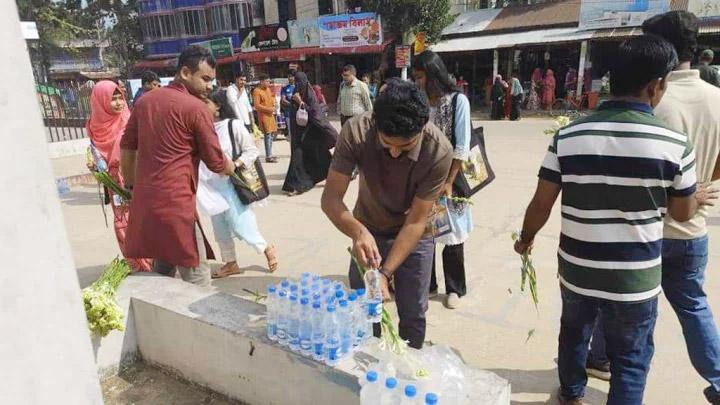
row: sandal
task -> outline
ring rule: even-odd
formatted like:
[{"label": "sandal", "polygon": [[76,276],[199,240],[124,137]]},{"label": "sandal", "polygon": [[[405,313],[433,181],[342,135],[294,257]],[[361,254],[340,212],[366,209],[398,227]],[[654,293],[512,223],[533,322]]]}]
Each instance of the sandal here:
[{"label": "sandal", "polygon": [[275,247],[271,245],[264,251],[268,264],[268,269],[270,273],[274,273],[278,268],[279,267],[279,263],[277,259]]},{"label": "sandal", "polygon": [[218,270],[213,272],[211,275],[212,279],[219,279],[229,277],[229,276],[242,273],[242,271],[237,264],[237,262],[232,262],[226,264]]}]

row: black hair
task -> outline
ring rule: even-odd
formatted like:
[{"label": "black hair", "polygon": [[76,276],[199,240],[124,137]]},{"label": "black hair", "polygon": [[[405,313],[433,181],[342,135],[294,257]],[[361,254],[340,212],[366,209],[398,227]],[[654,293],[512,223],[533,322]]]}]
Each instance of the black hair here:
[{"label": "black hair", "polygon": [[357,75],[357,70],[355,66],[351,64],[350,64],[343,66],[342,72],[349,72],[353,74],[353,75]]},{"label": "black hair", "polygon": [[411,138],[419,134],[428,121],[430,111],[427,95],[413,83],[400,80],[399,78],[392,78],[387,80],[385,89],[377,97],[373,111],[373,116],[377,129],[388,136],[395,137]]},{"label": "black hair", "polygon": [[427,79],[427,87],[430,92],[440,92],[440,95],[450,93],[456,91],[456,87],[451,81],[450,76],[446,67],[440,56],[428,49],[413,59],[412,66],[413,69],[425,72]]},{"label": "black hair", "polygon": [[653,35],[642,35],[624,41],[618,48],[615,56],[610,64],[610,87],[614,96],[637,96],[652,81],[659,78],[665,78],[678,64],[677,54],[672,44],[660,37]]},{"label": "black hair", "polygon": [[241,77],[247,77],[246,73],[244,71],[240,70],[239,70],[235,72],[234,73],[234,80],[236,80]]},{"label": "black hair", "polygon": [[149,70],[144,72],[143,72],[141,76],[141,81],[142,85],[145,85],[150,84],[154,82],[160,82],[160,78],[159,77],[155,72]]},{"label": "black hair", "polygon": [[699,31],[699,20],[694,14],[686,11],[672,11],[664,14],[655,16],[645,21],[642,26],[644,34],[652,34],[663,38],[668,41],[674,46],[680,61],[685,62],[692,61],[697,48],[698,43],[697,39]]},{"label": "black hair", "polygon": [[288,72],[287,77],[293,77],[294,79],[296,72],[297,74],[297,70],[295,69],[290,69]]},{"label": "black hair", "polygon": [[258,75],[258,80],[261,81],[268,80],[270,78],[268,74],[262,73]]},{"label": "black hair", "polygon": [[218,88],[209,94],[208,99],[219,107],[220,119],[238,119],[233,109],[230,105],[227,98],[226,90]]},{"label": "black hair", "polygon": [[202,46],[192,45],[184,49],[178,58],[177,70],[180,71],[182,67],[188,67],[194,74],[199,69],[199,65],[204,61],[212,68],[216,68],[216,60],[210,51]]}]

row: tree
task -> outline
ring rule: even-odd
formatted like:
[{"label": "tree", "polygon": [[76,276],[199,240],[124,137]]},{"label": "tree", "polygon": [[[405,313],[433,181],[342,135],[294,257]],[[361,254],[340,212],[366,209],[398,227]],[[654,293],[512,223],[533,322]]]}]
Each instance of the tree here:
[{"label": "tree", "polygon": [[450,13],[450,0],[364,0],[363,8],[374,11],[382,16],[385,29],[397,38],[405,42],[408,35],[424,32],[429,42],[439,41],[442,30],[452,22],[455,16]]},{"label": "tree", "polygon": [[110,29],[106,30],[106,37],[109,42],[108,54],[106,54],[107,60],[112,66],[119,68],[122,77],[128,77],[132,72],[135,63],[141,59],[143,50],[142,37],[139,19],[137,9],[137,0],[127,0],[124,2],[116,1],[112,11],[112,15],[108,17],[109,21],[112,25]]}]

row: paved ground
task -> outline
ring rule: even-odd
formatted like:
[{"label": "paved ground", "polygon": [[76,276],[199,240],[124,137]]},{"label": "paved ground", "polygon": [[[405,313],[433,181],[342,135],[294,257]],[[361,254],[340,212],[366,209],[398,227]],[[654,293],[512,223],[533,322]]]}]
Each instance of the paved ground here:
[{"label": "paved ground", "polygon": [[[473,209],[476,229],[467,245],[469,292],[460,309],[451,312],[442,306],[442,296],[430,303],[427,340],[449,344],[459,349],[468,363],[476,367],[492,370],[512,381],[513,400],[518,404],[536,404],[555,403],[554,394],[558,385],[556,372],[557,340],[560,310],[555,253],[558,241],[559,219],[557,209],[544,231],[539,235],[533,259],[539,272],[540,313],[536,313],[529,297],[519,293],[519,258],[513,254],[509,234],[520,226],[521,217],[534,189],[537,171],[549,141],[543,133],[550,121],[525,120],[517,123],[485,123],[490,158],[498,175],[497,181],[476,197]],[[345,277],[349,258],[346,252],[349,241],[332,227],[320,211],[319,203],[322,185],[300,197],[288,198],[279,194],[289,156],[287,142],[281,141],[275,147],[281,159],[279,164],[266,166],[273,194],[269,206],[256,211],[262,231],[279,249],[282,267],[276,274],[268,275],[263,258],[241,244],[238,251],[245,274],[214,282],[215,289],[246,296],[242,289],[261,290],[270,282],[306,271]],[[656,333],[656,353],[649,379],[646,397],[646,404],[704,404],[701,392],[706,385],[693,371],[687,356],[681,331],[675,315],[662,297]],[[95,186],[73,186],[70,193],[62,198],[68,233],[72,244],[81,284],[87,285],[118,252],[112,230],[105,228]],[[711,227],[711,255],[706,287],[713,307],[720,308],[720,277],[712,271],[720,265],[720,218],[714,218]],[[603,382],[591,379],[586,400],[588,404],[603,404],[608,386]],[[535,329],[533,337],[526,343],[528,331]],[[356,192],[354,188],[347,200],[351,204]]]}]

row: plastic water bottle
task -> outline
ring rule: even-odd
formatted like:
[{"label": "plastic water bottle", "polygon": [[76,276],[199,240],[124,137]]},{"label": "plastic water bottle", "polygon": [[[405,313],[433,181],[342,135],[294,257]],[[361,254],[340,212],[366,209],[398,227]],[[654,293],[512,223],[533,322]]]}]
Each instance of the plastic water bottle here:
[{"label": "plastic water bottle", "polygon": [[277,325],[276,329],[277,341],[282,345],[288,345],[288,336],[287,332],[288,326],[289,306],[289,302],[287,298],[287,293],[285,290],[281,290],[278,294],[278,301],[277,306],[278,310],[277,315]]},{"label": "plastic water bottle", "polygon": [[405,387],[403,397],[400,403],[402,405],[418,405],[417,399],[418,399],[417,393],[417,389],[414,385],[410,384]]},{"label": "plastic water bottle", "polygon": [[289,341],[289,346],[291,350],[295,351],[299,351],[300,344],[299,335],[300,306],[296,295],[292,294],[289,301],[289,311],[287,332]]},{"label": "plastic water bottle", "polygon": [[320,300],[313,302],[312,309],[311,324],[312,322],[312,355],[315,360],[320,361],[324,359],[324,343],[325,337],[324,332],[325,325],[324,323],[325,316]]},{"label": "plastic water bottle", "polygon": [[382,306],[383,298],[381,287],[381,277],[383,277],[377,269],[371,269],[366,272],[364,278],[366,294],[366,298],[368,313],[368,319],[373,323],[377,323],[381,322],[383,305]]},{"label": "plastic water bottle", "polygon": [[273,341],[277,341],[277,325],[278,305],[277,292],[276,294],[277,289],[275,285],[269,285],[267,289],[267,304],[266,308],[267,318],[267,334],[269,339]]},{"label": "plastic water bottle", "polygon": [[367,338],[368,327],[369,323],[367,317],[367,310],[365,304],[365,289],[358,289],[356,292],[357,296],[355,312],[354,326],[356,335],[354,345],[357,346],[364,342]]},{"label": "plastic water bottle", "polygon": [[434,393],[427,393],[425,397],[425,405],[434,405],[438,404],[438,396]]},{"label": "plastic water bottle", "polygon": [[349,302],[346,300],[339,300],[338,318],[340,338],[340,355],[343,356],[351,352],[353,346],[352,343],[352,321],[353,319],[350,310]]},{"label": "plastic water bottle", "polygon": [[398,388],[397,390],[397,380],[393,377],[388,377],[385,381],[385,389],[381,393],[379,404],[382,405],[396,405],[400,403],[401,398],[400,393]]},{"label": "plastic water bottle", "polygon": [[365,381],[361,389],[360,396],[360,401],[361,405],[378,405],[381,391],[382,387],[378,381],[378,375],[376,371],[369,371],[366,375]]},{"label": "plastic water bottle", "polygon": [[299,333],[300,350],[302,354],[310,356],[312,350],[312,329],[311,308],[309,304],[309,300],[307,297],[303,297],[300,302],[301,306],[300,312]]},{"label": "plastic water bottle", "polygon": [[341,300],[344,299],[345,295],[344,291],[342,290],[335,290],[335,297],[337,300]]},{"label": "plastic water bottle", "polygon": [[290,281],[288,279],[284,279],[281,283],[281,288],[287,291],[289,289],[290,285]]},{"label": "plastic water bottle", "polygon": [[325,362],[329,365],[336,365],[339,359],[340,339],[336,309],[335,305],[329,305],[327,309],[327,315],[325,321]]}]

